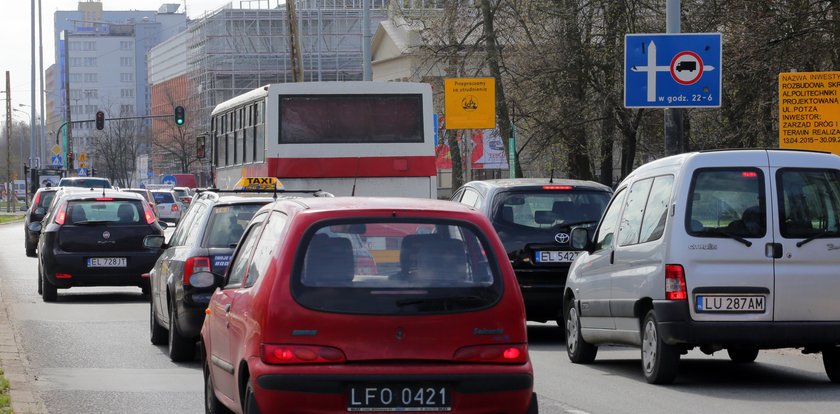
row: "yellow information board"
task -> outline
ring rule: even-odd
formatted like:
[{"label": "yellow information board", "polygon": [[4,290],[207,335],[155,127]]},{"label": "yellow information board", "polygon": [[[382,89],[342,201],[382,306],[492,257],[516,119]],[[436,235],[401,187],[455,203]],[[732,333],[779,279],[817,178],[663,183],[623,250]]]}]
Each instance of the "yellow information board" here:
[{"label": "yellow information board", "polygon": [[495,78],[450,78],[445,80],[445,129],[491,129],[496,127]]},{"label": "yellow information board", "polygon": [[283,189],[283,185],[280,181],[273,177],[242,177],[235,186],[235,190],[274,190],[275,188],[279,190]]},{"label": "yellow information board", "polygon": [[779,120],[780,148],[803,149],[825,151],[840,155],[840,72],[796,72],[792,73],[779,73]]}]

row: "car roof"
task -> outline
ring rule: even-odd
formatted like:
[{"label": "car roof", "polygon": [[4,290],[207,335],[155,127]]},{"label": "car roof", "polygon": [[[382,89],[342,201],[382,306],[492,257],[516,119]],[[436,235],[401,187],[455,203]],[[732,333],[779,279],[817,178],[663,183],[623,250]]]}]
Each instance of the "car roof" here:
[{"label": "car roof", "polygon": [[384,197],[316,197],[310,198],[292,197],[284,199],[279,199],[273,204],[294,204],[308,211],[358,211],[381,210],[411,210],[416,211],[429,210],[454,213],[475,213],[481,215],[473,208],[466,205],[445,200],[424,199],[416,198]]},{"label": "car roof", "polygon": [[125,192],[112,189],[104,189],[104,191],[100,189],[93,190],[88,190],[69,193],[63,198],[66,200],[77,200],[95,198],[103,198],[101,197],[125,200],[127,199],[132,200],[138,200],[145,201],[145,198],[139,194],[130,192]]},{"label": "car roof", "polygon": [[498,179],[474,181],[468,182],[467,185],[480,188],[486,191],[492,188],[507,189],[540,189],[544,186],[550,185],[561,186],[572,186],[576,189],[603,191],[613,191],[610,187],[594,181],[573,179],[543,178],[516,178],[514,179]]}]

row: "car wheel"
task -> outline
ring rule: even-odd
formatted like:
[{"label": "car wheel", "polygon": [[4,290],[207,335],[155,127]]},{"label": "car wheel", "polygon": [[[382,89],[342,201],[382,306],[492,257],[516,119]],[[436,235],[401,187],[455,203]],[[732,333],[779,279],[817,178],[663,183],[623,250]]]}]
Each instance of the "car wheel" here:
[{"label": "car wheel", "polygon": [[166,344],[168,339],[166,329],[161,325],[159,323],[157,319],[157,315],[155,310],[154,301],[151,301],[150,306],[150,340],[153,345],[162,345]]},{"label": "car wheel", "polygon": [[170,305],[169,317],[170,324],[168,332],[168,336],[169,354],[171,361],[176,362],[188,361],[193,359],[195,355],[195,347],[196,341],[190,338],[184,338],[178,331],[177,324],[176,309],[175,304]]},{"label": "car wheel", "polygon": [[210,372],[210,368],[205,358],[203,364],[204,380],[205,414],[232,414],[232,411],[222,404],[215,394],[215,389]]},{"label": "car wheel", "polygon": [[57,299],[57,287],[54,285],[41,273],[40,277],[41,283],[41,295],[44,302],[55,302]]},{"label": "car wheel", "polygon": [[580,319],[573,300],[569,300],[566,306],[566,325],[565,329],[566,335],[566,346],[568,356],[571,362],[581,364],[587,364],[593,362],[596,356],[598,348],[584,340],[581,333]]},{"label": "car wheel", "polygon": [[840,348],[836,347],[824,349],[822,352],[823,360],[826,373],[832,383],[840,383]]},{"label": "car wheel", "polygon": [[151,292],[150,285],[148,284],[142,284],[139,286],[141,289],[141,294],[146,297],[149,297]]},{"label": "car wheel", "polygon": [[261,414],[257,404],[255,395],[253,387],[250,378],[248,378],[243,403],[243,414]]},{"label": "car wheel", "polygon": [[38,271],[38,282],[37,291],[38,295],[42,295],[42,289],[43,277],[41,267],[39,262]]},{"label": "car wheel", "polygon": [[658,329],[658,323],[654,311],[650,310],[647,314],[642,325],[642,344],[641,351],[643,372],[647,382],[654,384],[665,384],[673,382],[676,376],[678,368],[680,355],[679,349],[675,346],[669,345],[664,342]]},{"label": "car wheel", "polygon": [[26,243],[25,248],[27,258],[28,257],[37,257],[36,250],[36,246],[33,244]]},{"label": "car wheel", "polygon": [[745,348],[727,348],[727,352],[731,360],[732,361],[738,363],[749,363],[754,362],[757,357],[759,352],[758,348],[747,347]]}]

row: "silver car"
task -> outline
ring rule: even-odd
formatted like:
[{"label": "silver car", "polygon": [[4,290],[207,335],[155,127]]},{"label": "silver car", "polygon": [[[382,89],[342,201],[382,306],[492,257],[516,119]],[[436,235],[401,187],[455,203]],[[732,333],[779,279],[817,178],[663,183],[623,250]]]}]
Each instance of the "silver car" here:
[{"label": "silver car", "polygon": [[170,221],[176,223],[180,220],[182,212],[184,208],[183,204],[179,202],[175,194],[172,190],[152,190],[152,194],[155,202],[155,212],[160,220],[165,221]]}]

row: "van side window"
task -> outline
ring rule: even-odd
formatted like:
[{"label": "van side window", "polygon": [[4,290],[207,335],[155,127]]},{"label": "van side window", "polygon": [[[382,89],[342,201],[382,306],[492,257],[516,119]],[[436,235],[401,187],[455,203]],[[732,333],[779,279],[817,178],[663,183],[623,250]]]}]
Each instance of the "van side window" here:
[{"label": "van side window", "polygon": [[671,190],[673,185],[674,177],[670,175],[655,177],[651,189],[645,209],[644,216],[642,222],[640,236],[640,243],[643,243],[657,240],[662,237],[667,219],[669,203],[671,198]]},{"label": "van side window", "polygon": [[757,238],[764,237],[767,229],[764,178],[763,172],[756,168],[708,168],[695,171],[689,192],[688,207],[686,218],[686,231],[691,235],[697,237],[729,237],[733,235],[748,238]]},{"label": "van side window", "polygon": [[622,208],[626,194],[624,187],[616,193],[606,211],[605,212],[595,237],[595,250],[600,250],[611,246],[618,223],[618,218]]},{"label": "van side window", "polygon": [[624,246],[637,244],[639,240],[639,236],[645,207],[653,180],[652,178],[636,181],[631,187],[627,199],[626,204],[619,228],[618,235],[618,246]]},{"label": "van side window", "polygon": [[838,224],[840,220],[840,171],[834,170],[808,169],[780,169],[777,174],[780,222],[780,234],[785,238],[806,238],[820,233],[840,231]]}]

